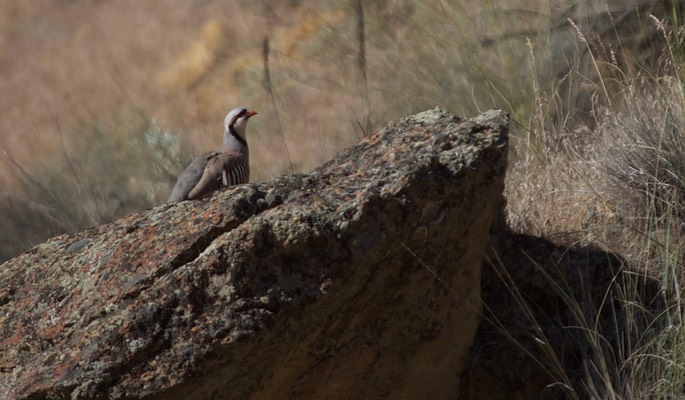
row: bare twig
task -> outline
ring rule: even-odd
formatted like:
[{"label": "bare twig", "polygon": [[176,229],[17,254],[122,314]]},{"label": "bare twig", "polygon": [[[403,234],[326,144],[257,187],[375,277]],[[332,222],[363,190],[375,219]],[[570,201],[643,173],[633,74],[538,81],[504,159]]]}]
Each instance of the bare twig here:
[{"label": "bare twig", "polygon": [[294,171],[285,136],[281,121],[276,104],[271,79],[269,64],[269,56],[270,50],[269,37],[265,35],[263,42],[263,56],[264,78],[264,86],[270,97],[275,114],[281,136],[283,147],[288,160],[290,173],[293,173]]},{"label": "bare twig", "polygon": [[366,61],[365,38],[365,28],[364,21],[363,0],[355,0],[355,10],[357,21],[357,35],[359,47],[358,52],[358,66],[364,82],[368,81],[367,80],[366,71]]},{"label": "bare twig", "polygon": [[75,168],[68,151],[65,142],[64,136],[61,127],[59,115],[63,104],[65,100],[65,98],[69,95],[65,95],[60,102],[57,109],[55,113],[55,121],[57,129],[58,134],[60,138],[61,145],[65,160],[67,161],[67,164],[72,174],[75,178],[80,188],[82,184],[80,177]]},{"label": "bare twig", "polygon": [[357,23],[358,55],[358,67],[361,77],[363,87],[362,90],[362,98],[364,110],[364,121],[360,123],[360,127],[364,136],[368,135],[372,131],[370,114],[371,112],[371,102],[369,94],[367,72],[366,49],[366,38],[364,17],[363,0],[355,0],[354,4]]}]

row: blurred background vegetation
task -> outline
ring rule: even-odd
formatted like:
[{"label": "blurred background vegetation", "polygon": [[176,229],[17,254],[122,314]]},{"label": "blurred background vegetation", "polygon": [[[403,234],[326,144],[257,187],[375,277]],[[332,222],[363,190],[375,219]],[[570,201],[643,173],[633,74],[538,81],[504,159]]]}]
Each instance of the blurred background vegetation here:
[{"label": "blurred background vegetation", "polygon": [[0,126],[0,262],[52,236],[97,225],[165,202],[179,170],[197,153],[219,146],[222,120],[228,109],[243,104],[260,112],[249,126],[253,180],[258,181],[293,171],[308,171],[394,119],[438,105],[464,117],[491,108],[503,108],[512,114],[511,156],[507,185],[509,224],[515,231],[542,236],[563,244],[589,244],[620,253],[633,265],[660,279],[663,293],[674,307],[668,317],[670,331],[632,367],[650,377],[597,390],[611,398],[627,398],[626,393],[650,393],[648,398],[677,398],[683,391],[682,335],[680,327],[685,197],[683,54],[683,0],[570,0],[454,1],[364,0],[306,2],[298,0],[204,0],[96,1],[4,0],[0,3]]},{"label": "blurred background vegetation", "polygon": [[[254,181],[289,172],[310,170],[371,131],[382,128],[388,121],[438,105],[467,117],[489,108],[504,108],[512,114],[515,137],[509,191],[513,227],[540,235],[569,234],[577,241],[590,208],[614,212],[607,200],[555,187],[570,179],[551,175],[567,175],[568,168],[545,168],[553,159],[556,166],[572,146],[582,159],[592,156],[589,148],[623,127],[617,112],[631,113],[631,96],[644,100],[640,90],[662,99],[654,90],[679,86],[680,3],[669,1],[608,2],[602,1],[435,1],[424,4],[404,0],[296,1],[149,1],[84,1],[57,3],[46,0],[4,0],[0,6],[0,161],[0,207],[5,227],[0,235],[0,260],[6,259],[51,236],[108,222],[127,213],[163,203],[178,172],[191,156],[219,145],[223,115],[235,105],[246,105],[260,112],[249,128]],[[614,177],[623,167],[614,159],[608,167]],[[547,171],[534,174],[541,182],[529,179],[531,167]]]}]

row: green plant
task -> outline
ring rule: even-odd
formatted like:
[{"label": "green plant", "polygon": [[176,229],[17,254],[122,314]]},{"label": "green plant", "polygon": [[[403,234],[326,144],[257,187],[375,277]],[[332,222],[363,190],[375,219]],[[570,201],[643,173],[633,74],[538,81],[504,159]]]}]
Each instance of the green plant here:
[{"label": "green plant", "polygon": [[8,223],[5,232],[6,238],[14,238],[6,245],[8,249],[25,248],[39,240],[44,240],[57,233],[72,232],[89,227],[106,223],[132,212],[155,206],[165,201],[177,172],[189,159],[189,155],[181,152],[177,136],[161,129],[154,122],[139,115],[128,114],[113,125],[107,121],[89,121],[62,135],[62,153],[48,159],[35,157],[31,165],[24,165],[6,151],[0,154],[0,159],[13,175],[15,191],[4,196],[5,210]]}]

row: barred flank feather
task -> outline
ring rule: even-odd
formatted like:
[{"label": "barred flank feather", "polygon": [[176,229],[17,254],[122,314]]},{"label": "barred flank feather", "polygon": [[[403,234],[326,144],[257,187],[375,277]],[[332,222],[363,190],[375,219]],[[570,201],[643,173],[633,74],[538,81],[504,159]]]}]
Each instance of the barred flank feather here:
[{"label": "barred flank feather", "polygon": [[249,182],[249,165],[244,162],[239,162],[235,167],[228,171],[224,171],[222,179],[223,186],[230,186]]}]

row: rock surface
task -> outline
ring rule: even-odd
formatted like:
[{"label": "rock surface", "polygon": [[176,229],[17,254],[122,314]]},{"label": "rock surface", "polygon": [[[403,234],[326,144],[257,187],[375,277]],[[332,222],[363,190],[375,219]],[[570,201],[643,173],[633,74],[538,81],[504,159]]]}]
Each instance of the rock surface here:
[{"label": "rock surface", "polygon": [[94,398],[220,399],[329,398],[457,398],[461,373],[478,324],[480,309],[480,274],[482,255],[489,243],[489,231],[501,211],[507,148],[507,114],[495,110],[466,121],[437,108],[393,123],[309,174],[281,177],[265,183],[241,185],[200,201],[165,205],[77,234],[57,237],[0,266],[0,399]]}]

